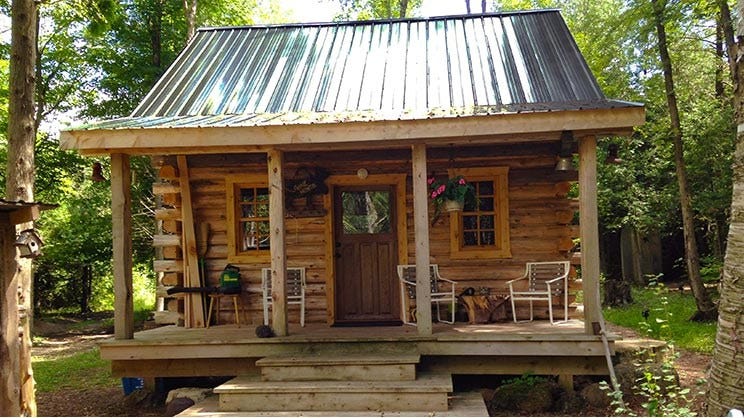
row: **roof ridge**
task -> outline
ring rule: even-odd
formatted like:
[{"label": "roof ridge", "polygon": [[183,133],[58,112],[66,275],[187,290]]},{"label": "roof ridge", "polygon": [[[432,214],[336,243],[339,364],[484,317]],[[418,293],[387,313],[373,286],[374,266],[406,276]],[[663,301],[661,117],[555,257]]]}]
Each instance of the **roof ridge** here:
[{"label": "roof ridge", "polygon": [[328,22],[302,22],[290,23],[268,24],[226,26],[204,27],[198,28],[196,32],[204,32],[228,30],[282,28],[286,28],[332,26],[355,26],[380,24],[424,22],[442,20],[467,19],[475,19],[487,17],[499,17],[513,15],[520,15],[542,13],[560,13],[560,9],[552,8],[547,9],[540,9],[478,13],[440,16],[381,19],[348,21]]}]

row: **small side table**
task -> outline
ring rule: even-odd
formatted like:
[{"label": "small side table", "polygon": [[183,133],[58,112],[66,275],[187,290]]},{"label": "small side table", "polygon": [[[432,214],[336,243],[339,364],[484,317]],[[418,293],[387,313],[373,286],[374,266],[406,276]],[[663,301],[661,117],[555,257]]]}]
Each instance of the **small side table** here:
[{"label": "small side table", "polygon": [[[223,297],[228,297],[232,298],[234,308],[235,312],[235,322],[239,327],[240,323],[239,303],[242,308],[242,301],[240,298],[240,294],[230,294],[215,293],[207,295],[210,299],[208,313],[208,317],[206,323],[206,327],[209,328],[213,310],[213,306],[216,310],[217,314],[215,317],[215,324],[219,324],[220,299]],[[216,306],[214,305],[216,300]]]}]

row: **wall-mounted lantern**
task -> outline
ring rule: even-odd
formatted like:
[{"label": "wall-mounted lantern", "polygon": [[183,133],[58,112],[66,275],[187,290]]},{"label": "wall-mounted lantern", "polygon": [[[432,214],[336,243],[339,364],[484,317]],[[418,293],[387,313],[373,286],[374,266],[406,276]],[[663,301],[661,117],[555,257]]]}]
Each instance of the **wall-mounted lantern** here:
[{"label": "wall-mounted lantern", "polygon": [[41,255],[41,248],[43,245],[43,241],[35,229],[28,229],[20,232],[14,244],[19,250],[21,258],[35,258]]}]

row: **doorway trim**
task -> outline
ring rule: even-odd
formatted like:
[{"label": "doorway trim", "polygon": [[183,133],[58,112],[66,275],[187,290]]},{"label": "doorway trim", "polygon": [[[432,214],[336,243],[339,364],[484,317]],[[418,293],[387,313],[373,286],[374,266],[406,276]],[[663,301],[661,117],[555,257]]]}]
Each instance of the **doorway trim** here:
[{"label": "doorway trim", "polygon": [[377,175],[370,175],[363,179],[355,175],[331,175],[325,180],[330,190],[324,196],[324,205],[327,209],[325,219],[325,260],[326,282],[327,324],[332,325],[335,321],[336,308],[335,297],[335,263],[334,254],[335,250],[334,217],[334,205],[333,198],[336,187],[343,186],[395,185],[396,212],[397,254],[398,264],[408,264],[407,229],[407,207],[406,174],[379,174]]}]

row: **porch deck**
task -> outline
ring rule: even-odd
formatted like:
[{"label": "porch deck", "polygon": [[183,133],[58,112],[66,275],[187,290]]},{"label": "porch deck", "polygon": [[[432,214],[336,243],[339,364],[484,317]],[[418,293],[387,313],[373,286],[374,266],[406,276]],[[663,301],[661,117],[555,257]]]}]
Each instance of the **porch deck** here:
[{"label": "porch deck", "polygon": [[[198,329],[169,326],[139,332],[130,340],[107,340],[100,345],[101,358],[112,361],[112,372],[117,377],[220,376],[253,374],[257,372],[255,361],[266,356],[317,353],[336,353],[341,356],[352,353],[416,353],[421,355],[421,369],[459,374],[520,374],[527,372],[538,374],[572,375],[577,374],[607,374],[603,344],[598,336],[585,334],[583,321],[572,320],[551,326],[548,321],[478,325],[457,324],[453,325],[435,324],[432,336],[420,336],[414,326],[384,327],[331,327],[320,324],[308,324],[305,328],[290,323],[289,336],[257,339],[252,325],[224,325]],[[615,337],[610,337],[610,349],[614,352]]]}]

